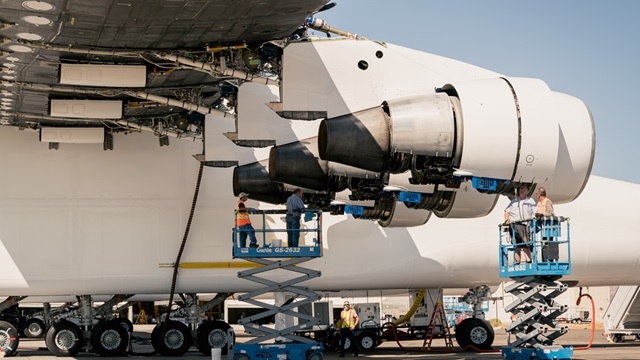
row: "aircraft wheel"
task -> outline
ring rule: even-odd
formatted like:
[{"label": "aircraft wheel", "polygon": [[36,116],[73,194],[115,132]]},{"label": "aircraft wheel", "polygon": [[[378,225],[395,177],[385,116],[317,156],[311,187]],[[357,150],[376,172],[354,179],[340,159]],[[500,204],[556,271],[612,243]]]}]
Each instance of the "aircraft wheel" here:
[{"label": "aircraft wheel", "polygon": [[17,351],[19,343],[19,335],[16,328],[10,323],[5,321],[0,321],[0,349],[7,357],[15,355]]},{"label": "aircraft wheel", "polygon": [[41,320],[37,318],[29,318],[25,323],[23,331],[23,335],[28,338],[40,338],[44,336],[46,331],[46,327],[45,323]]},{"label": "aircraft wheel", "polygon": [[359,345],[361,350],[365,351],[374,349],[379,343],[379,339],[377,335],[374,333],[370,331],[365,331],[358,335],[357,338]]},{"label": "aircraft wheel", "polygon": [[66,320],[60,320],[52,325],[47,332],[45,338],[45,342],[49,351],[55,355],[61,357],[73,357],[80,351],[83,345],[83,337],[82,332],[76,324]]},{"label": "aircraft wheel", "polygon": [[133,332],[133,324],[129,319],[125,318],[115,318],[111,320],[109,320],[120,324],[123,328],[124,326],[125,330],[128,334],[132,334]]},{"label": "aircraft wheel", "polygon": [[492,327],[487,321],[475,318],[469,318],[464,320],[459,324],[457,326],[455,336],[458,343],[463,349],[470,345],[475,348],[482,350],[490,349],[495,335]]},{"label": "aircraft wheel", "polygon": [[624,340],[624,336],[621,334],[614,334],[612,338],[613,342],[616,343],[622,343]]},{"label": "aircraft wheel", "polygon": [[188,351],[192,344],[191,334],[189,328],[184,324],[178,321],[170,320],[166,325],[166,329],[163,337],[161,337],[162,328],[165,323],[160,323],[153,328],[152,335],[152,344],[155,350],[162,355],[176,357],[181,356]]},{"label": "aircraft wheel", "polygon": [[93,352],[101,356],[125,356],[128,345],[128,335],[127,331],[120,322],[111,320],[98,323],[91,331],[91,335],[90,342],[92,346]]},{"label": "aircraft wheel", "polygon": [[208,321],[208,320],[201,323],[197,329],[196,341],[196,345],[199,351],[206,355],[211,355],[211,348],[221,348],[221,355],[227,355],[228,351],[228,343],[234,344],[235,340],[232,332],[230,337],[229,334],[230,325],[222,321]]}]

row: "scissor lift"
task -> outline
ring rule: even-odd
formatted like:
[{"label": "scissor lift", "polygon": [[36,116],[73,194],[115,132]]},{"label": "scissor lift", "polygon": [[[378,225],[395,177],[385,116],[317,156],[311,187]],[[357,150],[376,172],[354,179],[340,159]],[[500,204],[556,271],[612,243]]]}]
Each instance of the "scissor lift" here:
[{"label": "scissor lift", "polygon": [[[546,216],[499,226],[500,232],[500,277],[511,278],[514,282],[505,287],[505,291],[513,295],[516,299],[504,309],[516,316],[511,324],[504,329],[509,333],[508,346],[502,348],[502,357],[506,360],[552,359],[557,360],[570,359],[573,354],[573,348],[554,344],[554,340],[567,333],[568,327],[559,325],[555,318],[567,311],[567,306],[557,303],[554,299],[567,290],[567,286],[559,281],[563,275],[571,274],[570,233],[569,218],[554,216]],[[529,237],[525,243],[517,246],[530,246],[532,262],[515,264],[515,254],[517,247],[515,243],[515,226],[526,226]]]},{"label": "scissor lift", "polygon": [[[279,234],[285,237],[287,229],[267,229],[265,225],[272,222],[270,218],[284,216],[287,212],[283,210],[269,210],[257,211],[257,215],[262,216],[262,229],[255,229],[257,235],[262,235],[261,245],[256,248],[249,247],[243,248],[239,246],[239,234],[241,230],[235,227],[233,231],[233,257],[247,260],[261,265],[259,267],[239,272],[238,277],[264,285],[264,288],[239,296],[237,299],[268,310],[239,320],[239,324],[244,325],[246,332],[257,337],[244,343],[235,345],[233,360],[291,360],[296,359],[323,360],[322,344],[312,339],[294,334],[294,333],[319,324],[320,320],[312,316],[297,312],[295,308],[320,300],[321,296],[308,288],[297,285],[303,282],[321,276],[321,272],[299,266],[299,264],[322,256],[322,239],[321,235],[322,221],[321,211],[306,209],[305,220],[313,220],[314,227],[300,228],[300,246],[296,247],[273,246],[280,241],[267,242],[267,237],[274,237]],[[300,320],[298,325],[278,330],[260,325],[257,321],[280,313],[295,317]],[[295,297],[279,306],[272,305],[254,299],[258,296],[275,291],[282,291],[295,294]],[[282,270],[289,271],[294,275],[287,280],[274,281],[261,276],[277,270],[282,280]],[[277,338],[280,342],[276,343],[266,343]],[[313,234],[313,239],[307,239],[309,234]]]}]

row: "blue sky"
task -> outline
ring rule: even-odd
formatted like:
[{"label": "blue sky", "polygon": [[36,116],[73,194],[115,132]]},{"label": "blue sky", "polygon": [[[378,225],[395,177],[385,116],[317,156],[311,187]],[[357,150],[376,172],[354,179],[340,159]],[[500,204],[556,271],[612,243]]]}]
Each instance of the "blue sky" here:
[{"label": "blue sky", "polygon": [[495,0],[488,1],[456,0],[439,1],[425,0],[402,0],[390,1],[368,0],[338,0],[335,8],[316,15],[332,26],[353,32],[371,39],[383,41],[463,61],[510,76],[541,78],[554,90],[581,98],[591,109],[596,126],[596,155],[592,174],[636,183],[640,183],[640,167],[636,158],[640,153],[640,118],[638,110],[640,105],[640,1],[568,0],[517,1]]}]

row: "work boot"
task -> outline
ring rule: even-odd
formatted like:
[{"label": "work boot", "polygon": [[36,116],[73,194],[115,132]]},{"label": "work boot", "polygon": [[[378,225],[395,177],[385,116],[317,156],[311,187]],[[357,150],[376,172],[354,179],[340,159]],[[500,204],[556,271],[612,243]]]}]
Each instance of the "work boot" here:
[{"label": "work boot", "polygon": [[254,243],[250,243],[249,247],[252,248],[258,248],[259,246],[258,244]]}]

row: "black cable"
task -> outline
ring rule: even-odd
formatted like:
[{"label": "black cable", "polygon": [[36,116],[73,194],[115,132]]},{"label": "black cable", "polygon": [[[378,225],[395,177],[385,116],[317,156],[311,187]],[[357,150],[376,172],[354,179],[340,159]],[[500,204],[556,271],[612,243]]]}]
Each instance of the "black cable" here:
[{"label": "black cable", "polygon": [[[189,216],[183,237],[182,242],[173,267],[173,271],[171,288],[168,307],[165,318],[161,325],[160,338],[162,339],[166,333],[167,326],[169,321],[169,314],[171,310],[174,294],[175,296],[175,290],[180,262],[188,237],[196,206],[200,188],[204,166],[203,162],[200,163],[197,180]],[[154,351],[149,353],[135,353],[131,352],[130,354],[135,355],[150,356],[154,355],[158,352],[154,349]]]}]

